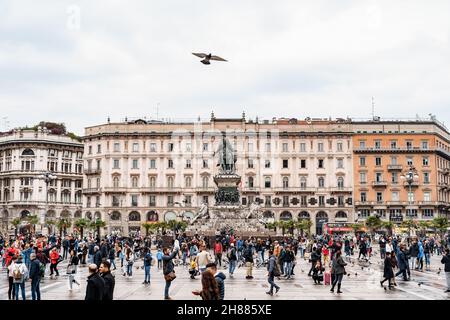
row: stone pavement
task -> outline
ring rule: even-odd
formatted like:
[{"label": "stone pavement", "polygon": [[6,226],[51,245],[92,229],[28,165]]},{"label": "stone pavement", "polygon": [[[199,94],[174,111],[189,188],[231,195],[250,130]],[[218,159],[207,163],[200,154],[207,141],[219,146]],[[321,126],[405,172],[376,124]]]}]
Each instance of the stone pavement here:
[{"label": "stone pavement", "polygon": [[[350,263],[346,268],[348,274],[344,279],[342,285],[343,294],[329,293],[330,286],[315,285],[311,277],[306,276],[311,264],[298,257],[296,266],[294,270],[295,275],[293,280],[282,279],[275,282],[282,288],[279,293],[271,297],[264,293],[269,289],[266,277],[267,271],[263,268],[253,268],[254,280],[245,280],[245,267],[238,268],[235,272],[234,278],[230,278],[227,270],[221,270],[226,274],[225,287],[225,299],[248,300],[370,300],[400,300],[404,299],[435,300],[449,299],[450,295],[444,292],[446,285],[444,272],[437,274],[439,268],[444,268],[440,262],[441,256],[432,256],[432,271],[422,272],[412,271],[411,281],[403,282],[399,276],[397,282],[398,286],[391,290],[384,290],[379,283],[382,277],[382,260],[378,257],[372,257],[372,263],[369,268],[363,268],[356,263]],[[133,278],[126,278],[120,273],[120,269],[115,270],[116,285],[114,295],[114,300],[163,300],[164,282],[161,270],[157,270],[156,265],[151,268],[151,285],[143,285],[144,271],[140,268],[143,264],[141,259],[133,266]],[[68,280],[65,271],[67,262],[62,262],[59,267],[60,271],[59,279],[49,279],[48,274],[41,284],[41,294],[43,300],[84,300],[86,285],[87,267],[80,267],[78,277],[81,287],[74,285],[74,291],[68,291]],[[171,297],[177,300],[200,300],[199,296],[195,296],[190,292],[201,288],[200,275],[194,280],[190,279],[187,267],[179,266],[175,268],[177,277],[172,284],[170,290]],[[7,300],[8,282],[6,276],[6,270],[2,269],[0,283],[0,300]],[[31,298],[30,282],[26,283],[27,300]],[[118,267],[121,262],[117,261]]]}]

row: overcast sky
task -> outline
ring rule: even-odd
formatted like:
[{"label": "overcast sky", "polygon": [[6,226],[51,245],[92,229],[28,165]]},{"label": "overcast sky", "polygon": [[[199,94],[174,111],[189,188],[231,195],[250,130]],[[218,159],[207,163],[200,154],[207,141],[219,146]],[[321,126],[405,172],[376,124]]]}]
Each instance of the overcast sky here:
[{"label": "overcast sky", "polygon": [[[69,1],[61,0],[0,0],[0,130],[11,127],[34,124],[42,120],[65,122],[69,129],[83,135],[84,127],[104,123],[109,115],[114,122],[127,117],[156,117],[159,103],[159,118],[208,118],[214,109],[216,117],[240,117],[244,109],[249,118],[296,117],[371,117],[372,95],[375,99],[375,114],[384,117],[427,117],[430,112],[450,127],[450,0],[421,1],[405,0],[401,1],[349,0],[330,1],[216,0],[212,1],[166,0],[162,1],[102,0]],[[191,52],[212,52],[230,61],[203,65]]]}]

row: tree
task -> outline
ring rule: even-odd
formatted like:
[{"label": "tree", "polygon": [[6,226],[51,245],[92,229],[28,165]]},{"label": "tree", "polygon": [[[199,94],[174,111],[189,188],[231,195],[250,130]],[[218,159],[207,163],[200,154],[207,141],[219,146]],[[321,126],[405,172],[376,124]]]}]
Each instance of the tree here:
[{"label": "tree", "polygon": [[153,228],[154,226],[154,224],[153,223],[145,222],[142,225],[142,227],[144,227],[146,231],[146,236],[150,235],[149,234],[149,230]]},{"label": "tree", "polygon": [[435,230],[435,233],[438,229],[441,234],[441,235],[446,231],[449,226],[448,219],[445,217],[435,217],[432,221],[432,226]]},{"label": "tree", "polygon": [[294,224],[294,225],[296,229],[301,231],[301,235],[303,238],[303,234],[305,230],[308,234],[312,225],[312,223],[310,219],[303,219],[295,223]]},{"label": "tree", "polygon": [[52,231],[53,228],[51,227],[54,226],[56,223],[56,221],[52,220],[46,220],[45,223],[46,225],[49,229],[49,234],[52,233],[53,229]]},{"label": "tree", "polygon": [[282,229],[282,234],[285,235],[286,233],[286,228],[288,231],[288,233],[293,230],[294,226],[294,222],[293,220],[290,220],[286,221],[278,221],[276,225]]},{"label": "tree", "polygon": [[81,218],[80,219],[76,220],[74,224],[80,231],[81,238],[83,238],[84,232],[84,228],[88,227],[90,223],[89,219]]},{"label": "tree", "polygon": [[60,237],[62,237],[64,230],[64,233],[66,233],[66,229],[69,228],[70,228],[71,224],[70,220],[66,218],[61,218],[56,224],[58,228],[60,233]]},{"label": "tree", "polygon": [[393,232],[393,229],[395,225],[392,221],[383,221],[381,225],[381,227],[387,230],[389,236],[392,236]]},{"label": "tree", "polygon": [[91,228],[97,231],[97,235],[100,235],[100,228],[102,228],[106,226],[106,223],[100,219],[96,219],[96,220],[91,222],[90,225]]},{"label": "tree", "polygon": [[418,222],[418,227],[422,236],[425,236],[426,234],[426,230],[433,226],[431,221],[423,221],[423,220]]},{"label": "tree", "polygon": [[176,231],[183,231],[187,228],[188,224],[187,222],[183,221],[170,220],[167,224],[167,227],[171,229],[173,231],[173,235],[175,238],[175,234],[178,232]]},{"label": "tree", "polygon": [[27,219],[29,223],[29,224],[33,226],[33,233],[37,232],[36,231],[36,224],[40,223],[39,222],[39,219],[37,215],[31,215],[27,217]]},{"label": "tree", "polygon": [[18,231],[18,227],[21,222],[21,219],[20,218],[16,218],[12,220],[11,223],[15,228],[15,237],[17,237]]},{"label": "tree", "polygon": [[377,228],[378,229],[381,227],[382,223],[381,219],[377,216],[368,216],[365,221],[365,225],[369,230],[373,237]]},{"label": "tree", "polygon": [[267,223],[266,226],[267,229],[272,230],[276,230],[277,224],[276,222],[270,222],[272,223]]},{"label": "tree", "polygon": [[357,233],[355,232],[361,231],[363,228],[364,227],[363,224],[359,223],[353,223],[355,224],[351,224],[351,228],[352,228],[355,234]]},{"label": "tree", "polygon": [[416,229],[417,229],[417,221],[410,219],[412,220],[406,220],[401,223],[401,226],[408,229],[408,233],[410,237],[411,235],[411,230]]}]

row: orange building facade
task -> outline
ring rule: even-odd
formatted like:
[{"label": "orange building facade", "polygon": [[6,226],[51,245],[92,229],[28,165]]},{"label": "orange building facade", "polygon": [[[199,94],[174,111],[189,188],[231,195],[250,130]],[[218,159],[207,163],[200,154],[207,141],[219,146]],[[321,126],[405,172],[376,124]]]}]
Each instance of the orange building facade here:
[{"label": "orange building facade", "polygon": [[[353,173],[355,217],[362,221],[371,215],[378,215],[383,220],[389,220],[398,224],[407,219],[424,220],[430,220],[435,217],[449,214],[450,204],[449,172],[450,168],[450,151],[449,134],[445,127],[434,121],[418,121],[388,122],[374,121],[368,122],[353,123],[354,134],[352,138],[353,152]],[[409,175],[414,179],[408,179]]]}]

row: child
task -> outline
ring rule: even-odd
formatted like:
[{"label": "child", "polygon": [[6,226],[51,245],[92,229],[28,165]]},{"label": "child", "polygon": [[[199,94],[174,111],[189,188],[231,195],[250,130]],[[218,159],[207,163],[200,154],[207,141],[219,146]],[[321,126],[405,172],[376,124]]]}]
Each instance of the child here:
[{"label": "child", "polygon": [[323,281],[323,271],[325,270],[322,266],[320,260],[316,262],[316,264],[313,269],[313,273],[312,277],[314,281],[315,284],[321,284],[321,281]]},{"label": "child", "polygon": [[190,277],[191,279],[195,279],[195,275],[197,275],[197,264],[195,260],[191,260],[190,265],[189,274],[191,275]]},{"label": "child", "polygon": [[157,266],[159,270],[162,266],[162,256],[163,254],[161,248],[158,248],[157,255],[158,266],[157,264]]}]

